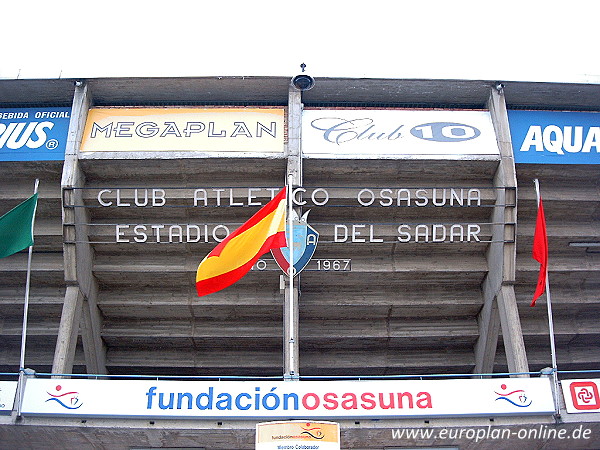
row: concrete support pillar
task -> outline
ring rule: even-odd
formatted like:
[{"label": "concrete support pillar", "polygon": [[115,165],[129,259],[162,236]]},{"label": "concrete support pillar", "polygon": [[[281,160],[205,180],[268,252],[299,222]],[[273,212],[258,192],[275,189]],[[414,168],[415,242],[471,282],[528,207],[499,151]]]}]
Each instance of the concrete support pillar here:
[{"label": "concrete support pillar", "polygon": [[478,316],[479,337],[475,347],[475,364],[474,373],[478,374],[485,373],[492,373],[494,366],[500,327],[500,319],[498,309],[498,304],[495,297],[494,289],[491,285],[489,273],[484,282],[483,289],[484,305]]},{"label": "concrete support pillar", "polygon": [[516,174],[503,88],[499,85],[492,88],[488,104],[497,138],[501,159],[493,181],[497,192],[496,203],[492,215],[493,228],[492,235],[493,242],[490,246],[487,254],[488,274],[483,284],[484,305],[478,317],[480,336],[475,348],[476,365],[474,373],[492,373],[500,326],[501,326],[509,372],[528,372],[529,370],[514,290],[516,267],[516,218],[517,212],[516,197]]},{"label": "concrete support pillar", "polygon": [[90,104],[90,97],[85,83],[78,83],[75,90],[63,171],[62,182],[64,257],[65,280],[67,287],[53,364],[53,373],[72,373],[74,353],[79,329],[81,332],[88,373],[102,374],[106,373],[105,358],[105,350],[100,334],[102,322],[101,315],[96,303],[98,288],[93,273],[93,251],[89,243],[88,232],[89,215],[85,209],[75,205],[83,205],[83,197],[81,188],[85,186],[85,177],[79,165],[78,153]]},{"label": "concrete support pillar", "polygon": [[58,336],[55,351],[52,373],[72,373],[73,366],[80,321],[82,311],[83,295],[77,286],[68,286],[66,290]]},{"label": "concrete support pillar", "polygon": [[[298,305],[300,276],[295,276],[293,290],[290,291],[289,278],[286,277],[284,312],[284,376],[288,379],[297,379],[299,375],[299,353],[298,324],[299,320]],[[288,105],[288,140],[287,155],[288,159],[286,181],[295,186],[302,185],[301,125],[302,111],[301,91],[290,85]]]}]

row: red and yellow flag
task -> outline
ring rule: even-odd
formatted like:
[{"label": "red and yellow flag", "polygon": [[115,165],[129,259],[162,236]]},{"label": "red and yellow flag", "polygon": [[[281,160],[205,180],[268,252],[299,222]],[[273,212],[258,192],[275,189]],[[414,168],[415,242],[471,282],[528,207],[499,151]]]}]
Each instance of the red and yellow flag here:
[{"label": "red and yellow flag", "polygon": [[202,261],[197,269],[196,282],[196,288],[199,296],[207,295],[223,289],[233,284],[242,278],[262,255],[273,249],[287,246],[285,233],[286,197],[286,188],[283,188],[278,194],[246,222],[215,247]]}]

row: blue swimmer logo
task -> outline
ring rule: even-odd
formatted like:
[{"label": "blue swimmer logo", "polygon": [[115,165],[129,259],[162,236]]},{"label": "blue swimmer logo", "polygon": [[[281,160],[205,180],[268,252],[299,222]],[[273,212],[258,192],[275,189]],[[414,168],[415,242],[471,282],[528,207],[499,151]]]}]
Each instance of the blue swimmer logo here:
[{"label": "blue swimmer logo", "polygon": [[75,391],[60,393],[62,389],[62,385],[57,385],[56,388],[57,394],[47,393],[51,397],[46,400],[46,402],[52,401],[56,402],[66,409],[74,410],[80,408],[83,404],[79,398],[79,393]]},{"label": "blue swimmer logo", "polygon": [[[515,406],[522,408],[530,406],[533,402],[526,395],[524,390],[514,390],[510,392],[501,392],[499,393],[494,391],[499,397],[496,398],[496,401],[500,400],[504,400],[510,403]],[[502,391],[507,391],[507,386],[505,383],[500,386]]]}]

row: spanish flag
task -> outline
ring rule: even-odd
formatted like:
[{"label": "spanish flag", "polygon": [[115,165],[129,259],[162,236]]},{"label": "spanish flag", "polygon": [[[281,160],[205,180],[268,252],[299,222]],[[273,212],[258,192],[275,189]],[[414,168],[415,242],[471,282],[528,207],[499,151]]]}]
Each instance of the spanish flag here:
[{"label": "spanish flag", "polygon": [[283,188],[278,194],[246,222],[215,247],[202,261],[199,265],[196,276],[196,287],[199,297],[219,291],[233,284],[242,278],[262,255],[273,249],[287,246],[285,233],[286,197],[286,188]]}]

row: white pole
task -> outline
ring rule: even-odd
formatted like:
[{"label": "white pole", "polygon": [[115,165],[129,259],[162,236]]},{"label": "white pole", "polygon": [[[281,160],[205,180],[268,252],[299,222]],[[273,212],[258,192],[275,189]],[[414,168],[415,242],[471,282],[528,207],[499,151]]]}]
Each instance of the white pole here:
[{"label": "white pole", "polygon": [[[549,328],[549,332],[551,355],[553,374],[553,378],[555,394],[554,396],[556,413],[560,414],[558,397],[559,395],[559,390],[557,371],[557,367],[554,332],[553,317],[551,302],[551,295],[549,285],[548,268],[546,264],[545,282],[547,305],[547,309]],[[537,177],[534,181],[536,192],[537,206],[539,211],[541,197],[538,178]]]},{"label": "white pole", "polygon": [[[22,399],[24,388],[24,378],[23,380],[25,365],[25,353],[27,329],[30,286],[32,252],[33,246],[30,246],[28,250],[28,257],[25,292],[24,307],[21,342],[20,361],[19,371],[18,390],[17,415],[20,416],[21,414]],[[32,219],[31,230],[32,236],[34,226],[37,206],[37,202]],[[34,188],[34,195],[38,192],[39,180],[36,178]]]},{"label": "white pole", "polygon": [[294,353],[295,347],[295,342],[294,338],[295,334],[295,325],[294,321],[295,301],[294,288],[293,281],[294,277],[293,230],[293,203],[292,198],[293,180],[294,176],[290,173],[288,176],[288,231],[289,240],[288,238],[289,259],[290,259],[288,272],[290,283],[288,318],[289,342],[288,340],[289,362],[289,375],[294,378],[295,357]]},{"label": "white pole", "polygon": [[[33,246],[30,246],[28,250],[28,259],[26,281],[25,293],[24,310],[23,318],[22,335],[21,344],[20,367],[20,371],[24,370],[25,360],[25,349],[27,326],[27,321],[29,301],[30,285],[31,266],[32,254],[32,250]],[[36,179],[34,189],[34,195],[38,192],[39,179]],[[33,234],[33,228],[35,220],[35,209],[32,220],[32,236]]]}]

